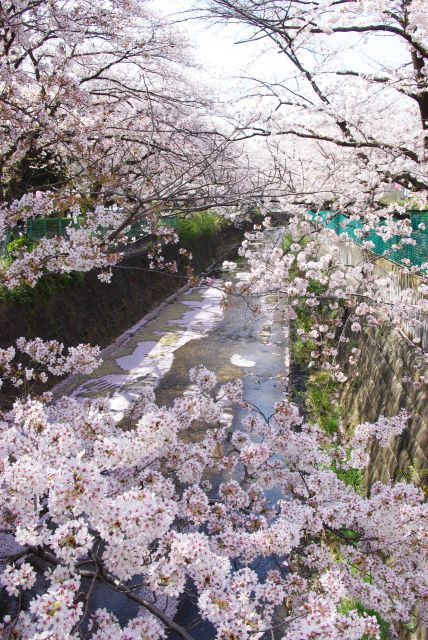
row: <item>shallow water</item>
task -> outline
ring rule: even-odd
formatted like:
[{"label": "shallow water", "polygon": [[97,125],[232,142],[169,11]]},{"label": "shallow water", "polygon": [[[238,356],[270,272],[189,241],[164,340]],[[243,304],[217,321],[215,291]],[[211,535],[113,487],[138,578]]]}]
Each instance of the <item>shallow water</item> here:
[{"label": "shallow water", "polygon": [[[263,300],[263,313],[255,318],[243,299],[225,294],[223,290],[224,279],[246,278],[245,263],[240,263],[236,273],[219,274],[211,287],[195,287],[178,295],[177,299],[159,309],[157,316],[148,321],[144,319],[128,332],[129,339],[115,350],[108,350],[100,367],[90,375],[80,380],[69,392],[72,396],[108,396],[118,421],[122,418],[125,408],[146,384],[155,385],[158,404],[168,405],[189,386],[189,369],[200,364],[215,372],[220,383],[239,377],[243,379],[245,397],[267,415],[271,414],[274,403],[286,394],[288,374],[287,349],[287,329],[280,310],[273,310],[278,300],[273,298]],[[135,613],[132,605],[123,605],[123,598],[106,592],[101,588],[95,596],[97,606],[105,606],[114,611],[123,622]],[[189,625],[198,611],[187,601],[168,604],[170,616],[176,608],[176,621],[183,625]],[[194,640],[208,640],[216,635],[208,623],[200,623],[190,631]],[[265,560],[258,568],[260,573],[266,572],[270,562]],[[210,475],[214,490],[221,477]],[[234,425],[239,424],[239,412],[234,415]],[[170,640],[178,636],[170,633]],[[271,498],[279,497],[272,493]]]},{"label": "shallow water", "polygon": [[[226,296],[222,290],[224,281],[221,274],[211,287],[195,287],[179,295],[175,301],[160,310],[155,318],[147,322],[142,321],[131,331],[133,335],[118,349],[103,358],[102,365],[91,374],[81,379],[69,393],[74,396],[108,396],[119,421],[126,407],[145,385],[155,385],[158,403],[169,404],[189,386],[188,374],[191,367],[203,365],[215,372],[221,383],[239,377],[243,378],[246,398],[267,412],[284,393],[287,374],[284,347],[286,340],[285,328],[280,311],[272,311],[277,299],[265,300],[263,314],[255,319],[244,300],[235,296]],[[245,277],[245,271],[236,271],[235,278]],[[232,279],[229,272],[226,279]]]}]

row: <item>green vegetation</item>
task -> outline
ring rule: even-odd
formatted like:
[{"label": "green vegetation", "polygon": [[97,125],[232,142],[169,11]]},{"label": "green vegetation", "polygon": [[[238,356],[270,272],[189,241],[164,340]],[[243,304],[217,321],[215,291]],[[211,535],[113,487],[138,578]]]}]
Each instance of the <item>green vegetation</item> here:
[{"label": "green vegetation", "polygon": [[177,225],[177,230],[181,241],[187,245],[191,245],[203,237],[211,237],[226,227],[230,224],[224,217],[209,211],[203,211],[184,217],[178,218]]},{"label": "green vegetation", "polygon": [[406,207],[408,212],[415,211],[428,211],[428,205],[423,206],[421,207],[420,203],[411,197],[404,197],[398,193],[396,194],[389,194],[380,199],[380,204],[386,206],[392,204],[396,204],[400,206]]},{"label": "green vegetation", "polygon": [[293,242],[293,240],[291,234],[287,233],[288,234],[284,234],[283,241],[283,249],[285,253],[288,253]]},{"label": "green vegetation", "polygon": [[398,194],[389,194],[382,197],[378,202],[382,205],[387,206],[391,204],[396,204],[400,206],[406,206],[410,204],[410,200],[397,193]]},{"label": "green vegetation", "polygon": [[[286,254],[289,251],[291,246],[294,242],[294,241],[291,234],[290,233],[286,233],[283,237],[283,249]],[[299,244],[301,248],[305,248],[310,241],[309,237],[304,237],[299,240],[298,244]]]},{"label": "green vegetation", "polygon": [[49,300],[56,292],[75,286],[83,284],[85,275],[79,272],[73,272],[69,274],[47,274],[40,279],[34,287],[23,284],[12,289],[2,286],[0,288],[0,302],[11,303],[17,303],[21,305],[33,306],[40,302]]},{"label": "green vegetation", "polygon": [[[24,284],[12,289],[0,285],[0,302],[11,303],[16,303],[30,307],[38,303],[49,300],[56,292],[83,284],[85,277],[83,273],[73,272],[69,274],[48,274],[42,277],[34,287]],[[203,239],[213,236],[221,230],[227,227],[230,223],[221,216],[208,211],[204,211],[184,217],[174,219],[174,225],[177,229],[182,243],[191,249]],[[7,246],[7,255],[0,259],[0,274],[9,267],[14,258],[25,252],[32,251],[36,243],[26,236],[19,236],[10,240]]]},{"label": "green vegetation", "polygon": [[[341,309],[331,310],[327,301],[321,303],[315,308],[311,308],[303,301],[293,307],[296,314],[293,329],[293,338],[291,344],[291,360],[306,372],[304,389],[299,392],[304,397],[304,409],[308,420],[318,424],[328,435],[332,436],[338,433],[340,423],[343,411],[339,401],[340,384],[332,377],[330,372],[324,369],[319,365],[311,369],[308,368],[309,362],[313,360],[311,353],[317,349],[315,342],[306,336],[317,322],[328,322],[335,319],[342,311]],[[334,463],[332,468],[341,480],[347,484],[352,485],[358,493],[364,494],[364,478],[360,470],[352,469],[342,469],[339,464]],[[325,285],[315,279],[310,282],[307,292],[320,296],[325,290]],[[284,251],[288,251],[293,241],[288,233],[284,238],[283,243]],[[298,275],[297,268],[293,267],[290,274],[291,280]],[[300,330],[304,332],[305,337],[299,335]]]},{"label": "green vegetation", "polygon": [[[306,372],[304,379],[304,388],[298,392],[303,396],[306,417],[310,422],[317,423],[330,437],[339,434],[339,427],[343,411],[339,399],[340,385],[332,376],[330,372],[322,368],[321,364],[311,369],[307,368],[309,363],[312,359],[311,352],[317,350],[317,346],[313,340],[299,335],[301,329],[307,335],[316,323],[334,320],[344,309],[331,310],[327,301],[314,308],[310,308],[304,301],[293,307],[297,317],[293,324],[293,337],[291,345],[291,359],[298,367]],[[364,496],[365,490],[363,473],[357,469],[343,469],[338,461],[334,461],[331,468],[343,482],[352,486],[357,493]],[[365,609],[361,604],[351,598],[347,598],[338,607],[339,612],[345,614],[355,609],[361,616],[365,614],[375,616],[379,623],[381,634],[381,640],[389,640],[389,626],[377,612]],[[316,279],[309,283],[308,291],[318,296],[324,292],[324,285]],[[344,529],[340,533],[348,539],[350,544],[356,544],[359,537],[359,532]],[[283,243],[284,251],[289,251],[293,241],[290,235],[285,235]],[[296,267],[292,267],[290,275],[291,280],[299,275]],[[332,448],[340,446],[340,437],[337,441],[332,440],[330,444]]]},{"label": "green vegetation", "polygon": [[[317,349],[313,340],[306,337],[303,339],[298,335],[297,330],[303,330],[306,334],[311,330],[315,323],[316,319],[315,312],[319,321],[321,317],[332,319],[337,315],[337,311],[330,310],[327,303],[318,305],[316,312],[308,306],[304,301],[293,307],[297,317],[294,324],[296,331],[291,347],[292,355],[294,361],[303,366],[307,366],[311,358],[311,352]],[[308,292],[318,295],[322,293],[324,289],[324,285],[314,279],[308,286]]]},{"label": "green vegetation", "polygon": [[333,380],[329,372],[324,370],[319,370],[313,372],[309,377],[307,384],[306,396],[307,400],[307,407],[310,415],[319,425],[324,431],[330,435],[337,433],[341,415],[341,409],[335,398],[338,394],[338,383]]},{"label": "green vegetation", "polygon": [[252,223],[257,225],[261,225],[263,222],[265,218],[265,216],[262,212],[258,207],[251,207],[247,212],[247,214],[250,218]]},{"label": "green vegetation", "polygon": [[[42,301],[47,301],[58,291],[82,284],[84,281],[84,274],[76,272],[61,274],[47,274],[40,279],[33,288],[25,283],[11,289],[4,286],[0,285],[0,302],[11,303],[16,303],[28,306],[33,306]],[[8,268],[14,259],[27,252],[31,252],[37,243],[26,236],[19,236],[11,239],[7,246],[7,255],[0,259],[0,274]]]},{"label": "green vegetation", "polygon": [[[352,598],[347,598],[338,606],[339,613],[345,615],[349,613],[353,610],[357,610],[361,617],[365,614],[376,617],[379,624],[380,630],[380,640],[390,640],[389,627],[387,622],[376,611],[367,609],[363,607],[360,603],[356,601]],[[363,636],[362,640],[367,640],[367,636]]]},{"label": "green vegetation", "polygon": [[32,250],[35,244],[31,239],[25,236],[21,236],[12,239],[7,245],[6,249],[8,257],[15,254],[18,255]]}]

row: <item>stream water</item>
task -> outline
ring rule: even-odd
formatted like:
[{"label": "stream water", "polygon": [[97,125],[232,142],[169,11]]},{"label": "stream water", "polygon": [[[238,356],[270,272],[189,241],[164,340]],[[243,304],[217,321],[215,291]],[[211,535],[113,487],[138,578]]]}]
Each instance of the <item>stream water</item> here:
[{"label": "stream water", "polygon": [[[148,384],[155,385],[158,404],[168,405],[189,386],[189,368],[202,364],[215,373],[220,383],[239,377],[243,379],[245,398],[270,415],[273,404],[284,396],[287,388],[288,365],[287,330],[275,298],[264,299],[262,315],[255,317],[243,299],[225,294],[223,288],[225,280],[246,279],[245,263],[240,263],[234,273],[218,273],[212,287],[195,287],[181,293],[169,304],[161,306],[151,319],[144,319],[125,334],[125,341],[120,340],[118,348],[108,349],[103,355],[103,361],[98,369],[69,388],[68,393],[75,396],[108,396],[119,421],[130,401]],[[107,606],[124,622],[135,612],[133,604],[123,602],[124,597],[105,592],[102,587],[93,597],[92,607]],[[197,613],[196,608],[187,601],[163,604],[181,625],[188,625]],[[192,629],[192,636],[197,640],[207,640],[215,635],[209,624],[201,622]],[[266,562],[259,570],[265,572],[267,567]],[[234,417],[235,423],[240,422],[238,413]],[[170,634],[171,640],[177,636]]]}]

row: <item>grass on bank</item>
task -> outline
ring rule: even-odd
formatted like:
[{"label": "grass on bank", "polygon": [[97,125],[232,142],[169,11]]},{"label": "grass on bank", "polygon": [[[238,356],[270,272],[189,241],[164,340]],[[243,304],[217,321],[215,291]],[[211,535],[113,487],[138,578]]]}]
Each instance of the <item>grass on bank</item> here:
[{"label": "grass on bank", "polygon": [[[0,285],[0,303],[16,303],[30,307],[50,299],[56,292],[84,284],[85,274],[78,272],[72,272],[68,274],[46,274],[32,287],[26,284],[22,284],[12,289]],[[185,217],[177,218],[176,225],[181,243],[191,249],[202,240],[212,237],[232,224],[223,217],[209,211],[202,211]],[[11,240],[7,246],[7,255],[0,259],[0,273],[6,271],[13,261],[12,254],[18,255],[24,252],[31,252],[36,243],[25,236],[20,236]]]},{"label": "grass on bank", "polygon": [[[302,339],[298,332],[299,328],[307,334],[317,322],[328,314],[330,319],[341,311],[331,311],[327,305],[320,304],[316,309],[308,307],[304,302],[294,307],[296,315],[293,328],[293,337],[291,347],[291,359],[302,369],[306,372],[304,387],[300,392],[304,396],[306,417],[310,422],[317,423],[330,437],[338,434],[343,411],[340,401],[340,384],[334,380],[329,371],[319,366],[309,369],[308,364],[312,360],[311,352],[317,349],[315,343],[309,339]],[[348,597],[338,607],[339,612],[345,614],[356,609],[361,616],[365,614],[375,616],[379,623],[381,640],[390,640],[389,626],[378,612],[366,609],[362,604]],[[364,496],[365,490],[364,478],[361,471],[356,469],[344,469],[335,461],[331,468],[343,482],[352,486],[357,493]],[[313,280],[309,286],[309,292],[318,295],[323,293],[323,286],[319,281]],[[291,236],[285,236],[283,246],[285,252],[289,251],[292,241]],[[290,275],[291,280],[299,274],[294,266]],[[356,532],[349,531],[350,539]],[[332,441],[332,447],[339,446]]]},{"label": "grass on bank", "polygon": [[44,301],[48,301],[53,295],[59,291],[63,291],[72,287],[84,284],[85,274],[78,272],[73,272],[68,274],[46,274],[38,281],[34,287],[24,284],[18,286],[11,289],[4,286],[0,286],[0,302],[9,303],[17,303],[21,305],[32,306]]},{"label": "grass on bank", "polygon": [[[303,395],[306,416],[309,421],[317,424],[330,436],[337,435],[343,414],[343,408],[340,403],[340,384],[334,379],[329,371],[317,365],[309,369],[309,362],[313,361],[311,353],[317,349],[314,341],[306,337],[299,335],[300,330],[308,334],[317,322],[321,322],[337,318],[341,310],[331,310],[327,302],[322,303],[315,308],[310,307],[303,301],[293,307],[296,315],[293,325],[291,348],[291,359],[305,372],[303,389],[298,392]],[[359,494],[364,494],[364,480],[363,475],[358,469],[343,470],[334,464],[334,470],[343,482],[353,486]],[[320,296],[325,289],[325,285],[314,279],[309,283],[308,292]],[[283,243],[283,248],[285,252],[289,251],[293,242],[290,235],[286,233]],[[294,265],[290,271],[290,278],[294,279],[299,273]]]},{"label": "grass on bank", "polygon": [[184,217],[179,217],[177,221],[177,231],[181,242],[187,245],[191,245],[203,238],[212,237],[229,226],[231,223],[222,216],[209,211],[203,211]]},{"label": "grass on bank", "polygon": [[[26,284],[22,284],[11,289],[0,284],[0,302],[9,303],[16,303],[24,305],[31,306],[42,301],[46,301],[55,293],[74,286],[83,284],[84,280],[84,274],[77,272],[62,274],[46,274],[32,287]],[[18,256],[21,254],[32,251],[36,243],[32,240],[24,236],[20,237],[14,238],[7,244],[7,254],[0,259],[0,274],[8,269],[14,260],[13,255]]]}]

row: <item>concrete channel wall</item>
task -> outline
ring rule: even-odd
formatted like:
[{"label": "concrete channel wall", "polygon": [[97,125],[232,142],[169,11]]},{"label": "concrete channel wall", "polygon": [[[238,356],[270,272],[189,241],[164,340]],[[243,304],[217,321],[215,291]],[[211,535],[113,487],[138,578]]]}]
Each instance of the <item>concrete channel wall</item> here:
[{"label": "concrete channel wall", "polygon": [[[370,450],[370,462],[366,470],[365,476],[367,491],[376,480],[382,482],[410,480],[428,487],[428,385],[417,385],[417,376],[425,376],[428,380],[428,367],[421,360],[413,339],[417,340],[424,350],[428,351],[428,317],[417,316],[422,325],[416,328],[405,324],[399,329],[387,325],[369,330],[360,337],[358,344],[354,344],[355,334],[350,345],[358,347],[361,353],[356,368],[357,375],[349,371],[348,380],[343,386],[340,397],[345,426],[352,428],[363,422],[375,422],[381,415],[394,416],[403,408],[411,415],[405,431],[384,449],[373,443]],[[377,258],[374,262],[375,272],[381,277],[388,275],[392,277],[393,286],[390,293],[392,302],[405,290],[415,303],[420,296],[417,289],[421,281],[417,275],[405,274],[397,265],[383,258]],[[359,246],[338,242],[343,263],[357,265],[365,258]],[[405,640],[428,640],[428,630],[420,626],[416,631],[406,636]],[[349,356],[350,346],[342,345],[340,358],[344,364]]]},{"label": "concrete channel wall", "polygon": [[366,474],[368,487],[377,480],[384,482],[398,480],[408,473],[411,466],[416,470],[428,469],[428,406],[426,385],[420,387],[413,382],[403,382],[403,377],[414,378],[416,369],[421,374],[428,375],[428,370],[421,369],[418,354],[412,343],[400,330],[385,327],[375,330],[371,330],[362,338],[359,346],[361,353],[357,367],[358,377],[350,376],[343,388],[341,396],[345,422],[352,427],[365,421],[373,422],[381,415],[394,416],[403,408],[411,415],[407,428],[401,437],[396,438],[392,446],[382,450],[373,444],[371,450],[371,462]]},{"label": "concrete channel wall", "polygon": [[[390,416],[396,415],[401,409],[405,409],[411,416],[405,431],[385,448],[380,448],[376,443],[372,443],[370,451],[370,462],[366,470],[365,476],[367,491],[375,481],[389,482],[411,480],[426,487],[428,483],[428,419],[427,384],[420,387],[413,382],[403,382],[403,376],[415,377],[415,368],[420,374],[428,376],[428,369],[421,369],[416,349],[412,343],[402,331],[386,327],[370,331],[360,340],[361,355],[357,366],[358,377],[349,377],[342,390],[340,401],[344,414],[344,420],[350,427],[366,421],[373,422],[381,415]],[[420,625],[413,633],[403,636],[402,640],[428,640],[428,630]]]},{"label": "concrete channel wall", "polygon": [[[80,343],[89,343],[103,347],[107,345],[185,283],[187,279],[183,269],[177,274],[169,274],[150,270],[147,252],[143,251],[124,260],[115,270],[111,284],[101,283],[94,272],[83,274],[82,279],[39,300],[25,301],[0,302],[0,347],[7,347],[21,336],[29,338],[38,336],[44,339],[57,339],[68,346]],[[229,227],[215,235],[201,237],[191,248],[195,273],[200,273],[214,261],[228,255],[242,240],[244,229]],[[178,248],[169,248],[167,260],[178,259]]]}]

